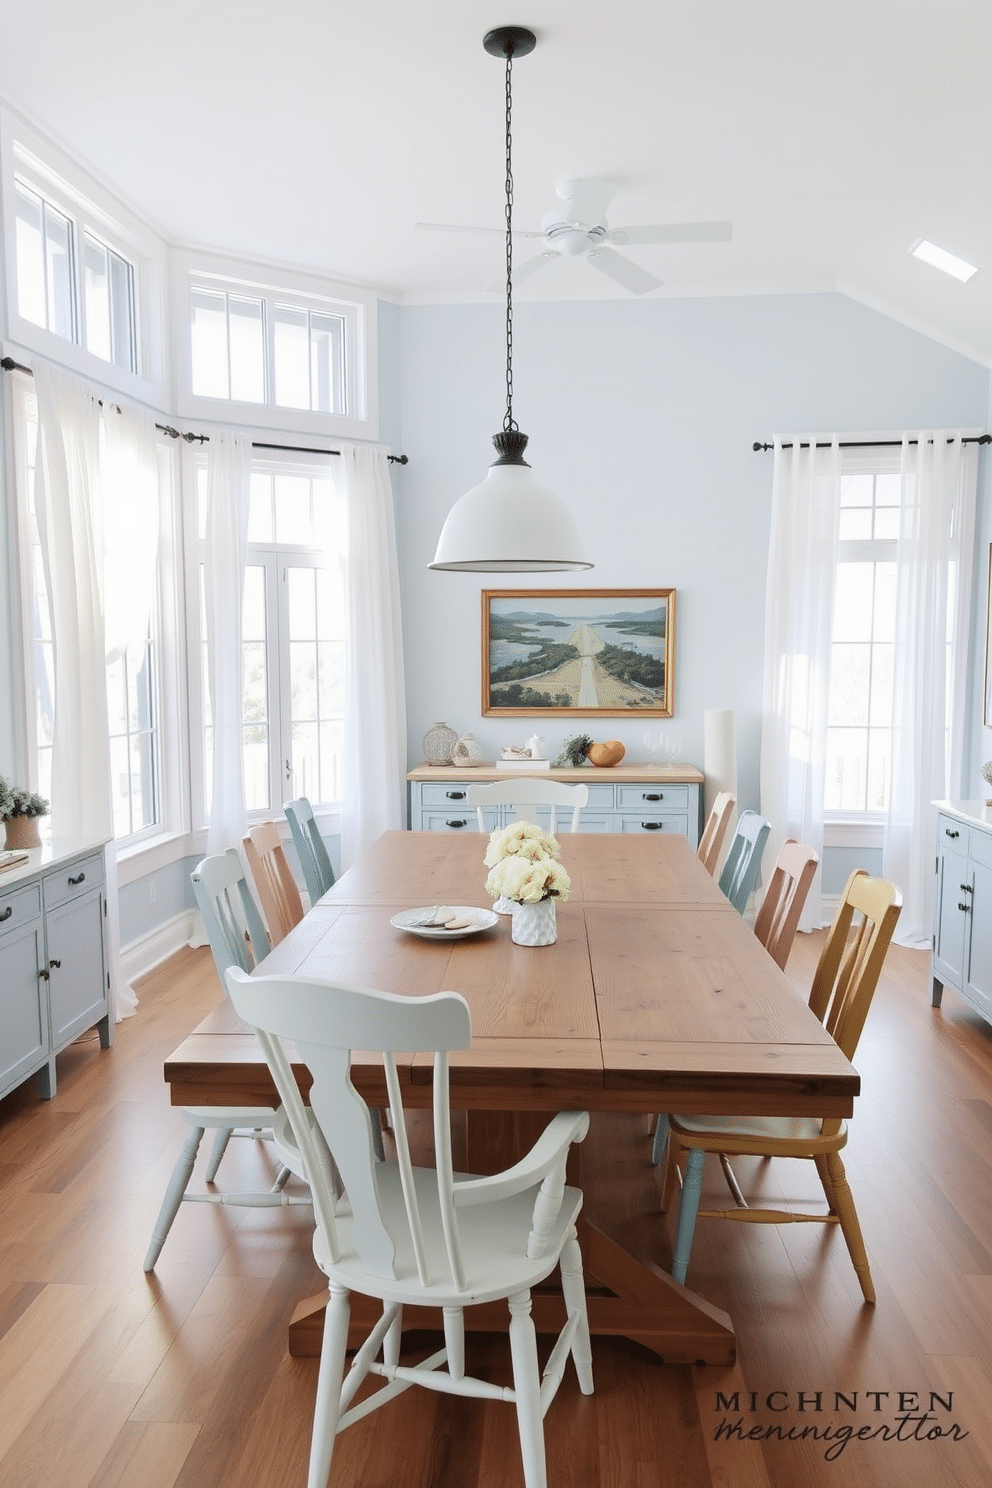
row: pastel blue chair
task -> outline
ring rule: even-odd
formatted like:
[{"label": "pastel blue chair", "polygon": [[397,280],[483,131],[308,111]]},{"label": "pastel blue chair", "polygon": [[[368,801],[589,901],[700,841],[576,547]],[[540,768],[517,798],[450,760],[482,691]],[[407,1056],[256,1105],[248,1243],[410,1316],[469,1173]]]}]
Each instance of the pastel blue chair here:
[{"label": "pastel blue chair", "polygon": [[284,804],[284,813],[289,824],[311,904],[315,904],[334,884],[335,877],[326,846],[317,827],[310,801],[305,797]]},{"label": "pastel blue chair", "polygon": [[764,847],[771,830],[771,823],[756,812],[748,810],[741,813],[719,880],[719,887],[739,914],[744,914],[750,896],[757,884]]},{"label": "pastel blue chair", "polygon": [[[308,1204],[311,1198],[284,1194],[283,1189],[292,1172],[302,1175],[302,1168],[292,1133],[282,1108],[208,1106],[180,1108],[188,1131],[168,1185],[143,1264],[144,1272],[153,1271],[181,1203],[192,1202],[257,1207]],[[270,952],[270,944],[260,913],[250,891],[238,852],[232,848],[223,854],[202,859],[190,877],[222,987],[226,970],[235,965],[247,973]],[[272,1141],[283,1164],[271,1189],[264,1193],[187,1192],[202,1137],[208,1128],[216,1133],[204,1179],[211,1185],[232,1136]]]}]

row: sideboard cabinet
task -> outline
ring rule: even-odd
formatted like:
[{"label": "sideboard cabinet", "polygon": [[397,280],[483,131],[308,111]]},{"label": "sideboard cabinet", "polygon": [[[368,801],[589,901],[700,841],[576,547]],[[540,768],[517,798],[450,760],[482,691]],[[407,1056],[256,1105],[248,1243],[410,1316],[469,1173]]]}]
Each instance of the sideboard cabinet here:
[{"label": "sideboard cabinet", "polygon": [[[589,800],[580,817],[582,832],[628,833],[673,832],[685,836],[694,848],[698,845],[701,828],[703,774],[692,766],[653,767],[622,764],[611,768],[579,767],[533,771],[535,777],[589,786]],[[420,765],[408,774],[409,826],[415,830],[450,831],[478,831],[476,810],[466,804],[469,784],[507,781],[524,772],[499,770],[493,763],[476,767]],[[492,828],[505,825],[513,816],[509,809],[493,808],[487,815]],[[568,830],[569,822],[558,812],[558,830]],[[550,814],[539,809],[539,819]]]},{"label": "sideboard cabinet", "polygon": [[932,1006],[939,1006],[944,986],[950,986],[992,1023],[992,808],[985,808],[981,802],[941,802],[937,804],[937,821],[934,902],[934,935],[932,955]]},{"label": "sideboard cabinet", "polygon": [[56,1055],[88,1028],[97,1027],[103,1048],[112,1043],[105,931],[105,873],[103,848],[91,844],[79,849],[32,849],[28,861],[0,872],[0,1098],[35,1073],[42,1098],[52,1098],[56,1088]]}]

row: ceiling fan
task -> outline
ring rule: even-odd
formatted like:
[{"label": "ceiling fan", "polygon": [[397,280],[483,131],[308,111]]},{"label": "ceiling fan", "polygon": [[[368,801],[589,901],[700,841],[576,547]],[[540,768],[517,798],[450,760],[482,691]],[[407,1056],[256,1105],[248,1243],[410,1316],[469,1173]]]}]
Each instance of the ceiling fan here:
[{"label": "ceiling fan", "polygon": [[[514,231],[514,236],[544,240],[545,246],[539,254],[513,267],[514,280],[519,283],[561,256],[584,257],[596,268],[636,295],[659,287],[662,281],[617,251],[611,245],[642,244],[668,244],[730,241],[733,227],[727,222],[674,223],[610,228],[604,214],[618,187],[600,178],[579,178],[562,181],[556,187],[556,194],[564,205],[555,207],[543,217],[540,230]],[[417,228],[444,231],[479,232],[501,236],[505,230],[418,222]],[[490,287],[494,293],[503,291],[503,281]]]}]

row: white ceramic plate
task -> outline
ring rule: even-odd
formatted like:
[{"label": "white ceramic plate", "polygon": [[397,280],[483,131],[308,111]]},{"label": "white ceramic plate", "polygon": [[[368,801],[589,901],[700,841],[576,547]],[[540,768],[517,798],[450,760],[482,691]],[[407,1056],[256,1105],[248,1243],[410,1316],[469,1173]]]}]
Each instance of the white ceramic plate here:
[{"label": "white ceramic plate", "polygon": [[424,938],[453,940],[466,937],[491,928],[499,922],[499,916],[491,911],[471,906],[446,906],[453,914],[473,920],[471,925],[452,930],[437,926],[430,926],[417,923],[431,914],[431,906],[401,911],[392,917],[390,923],[394,927]]}]

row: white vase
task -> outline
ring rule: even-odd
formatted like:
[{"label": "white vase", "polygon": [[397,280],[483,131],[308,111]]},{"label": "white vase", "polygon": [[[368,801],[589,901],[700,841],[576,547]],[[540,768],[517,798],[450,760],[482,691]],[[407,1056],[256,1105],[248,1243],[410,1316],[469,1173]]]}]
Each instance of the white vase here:
[{"label": "white vase", "polygon": [[511,937],[514,943],[526,946],[541,946],[555,943],[557,938],[556,921],[556,905],[554,899],[550,898],[536,903],[515,903],[513,907],[511,930]]},{"label": "white vase", "polygon": [[452,750],[452,764],[473,767],[482,764],[482,749],[473,734],[469,732],[461,736],[457,741]]}]

